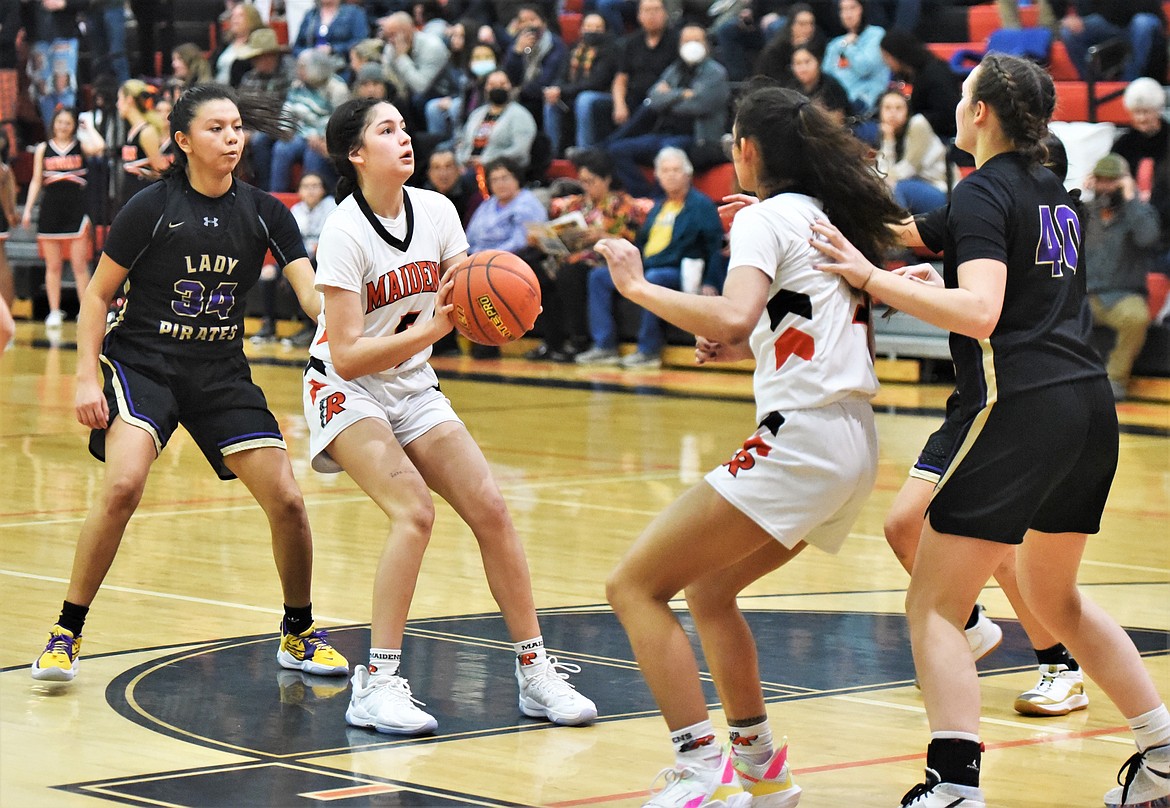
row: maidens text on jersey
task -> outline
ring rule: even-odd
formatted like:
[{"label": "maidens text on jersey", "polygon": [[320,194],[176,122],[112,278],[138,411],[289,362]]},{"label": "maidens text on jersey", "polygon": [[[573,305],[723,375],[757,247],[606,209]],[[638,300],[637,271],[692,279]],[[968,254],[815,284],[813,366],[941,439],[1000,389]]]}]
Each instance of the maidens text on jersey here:
[{"label": "maidens text on jersey", "polygon": [[435,292],[439,289],[440,266],[436,261],[416,261],[386,272],[374,280],[365,283],[366,314],[393,303],[405,297],[426,292]]}]

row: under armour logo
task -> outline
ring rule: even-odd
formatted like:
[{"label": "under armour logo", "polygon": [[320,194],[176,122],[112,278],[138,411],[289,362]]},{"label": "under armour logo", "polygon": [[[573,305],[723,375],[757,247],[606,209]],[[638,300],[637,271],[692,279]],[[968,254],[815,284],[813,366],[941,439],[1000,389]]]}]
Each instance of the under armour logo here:
[{"label": "under armour logo", "polygon": [[204,227],[218,227],[218,218],[214,217],[204,217],[203,221]]}]

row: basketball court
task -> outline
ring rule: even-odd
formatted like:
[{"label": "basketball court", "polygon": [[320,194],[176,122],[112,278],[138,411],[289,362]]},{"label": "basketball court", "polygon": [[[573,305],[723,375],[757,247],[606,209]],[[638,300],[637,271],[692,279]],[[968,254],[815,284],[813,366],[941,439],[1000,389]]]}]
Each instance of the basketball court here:
[{"label": "basketball court", "polygon": [[[403,672],[440,727],[431,738],[405,739],[346,726],[348,681],[280,669],[275,660],[281,602],[265,518],[240,482],[220,483],[182,430],[161,457],[86,626],[79,677],[68,685],[34,682],[27,672],[61,606],[79,526],[101,481],[102,466],[87,455],[84,429],[74,421],[72,323],[54,348],[39,324],[20,323],[16,347],[0,359],[0,578],[8,640],[0,680],[0,805],[5,806],[396,806],[511,806],[630,808],[646,800],[654,774],[672,761],[666,731],[603,593],[606,576],[646,522],[708,470],[728,459],[754,428],[749,373],[668,369],[638,372],[502,360],[435,359],[443,390],[481,444],[526,544],[544,636],[551,653],[582,668],[571,682],[597,703],[601,717],[589,728],[557,728],[518,712],[510,642],[487,589],[474,538],[442,500],[406,632]],[[881,447],[879,482],[842,553],[834,558],[812,549],[744,592],[741,602],[756,633],[773,731],[786,737],[804,808],[891,806],[921,777],[928,730],[913,671],[903,606],[906,577],[882,538],[882,518],[920,446],[940,420],[947,387],[887,383],[875,403]],[[1123,720],[1091,681],[1089,709],[1058,718],[1024,718],[1011,710],[1014,696],[1036,683],[1035,658],[995,583],[980,598],[1006,635],[1002,647],[982,661],[984,784],[990,805],[1005,808],[1097,806],[1133,747]],[[1081,573],[1082,588],[1128,627],[1164,697],[1170,692],[1170,404],[1134,400],[1121,405],[1121,464],[1100,535],[1090,541]],[[373,572],[388,527],[382,514],[345,475],[323,476],[309,469],[300,394],[301,351],[250,347],[255,374],[282,426],[309,511],[315,538],[314,612],[351,663],[365,663]]]}]

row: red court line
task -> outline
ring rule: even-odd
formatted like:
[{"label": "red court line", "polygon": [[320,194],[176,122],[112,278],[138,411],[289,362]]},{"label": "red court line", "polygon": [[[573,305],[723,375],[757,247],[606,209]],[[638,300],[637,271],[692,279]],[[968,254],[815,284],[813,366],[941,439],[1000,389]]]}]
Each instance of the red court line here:
[{"label": "red court line", "polygon": [[372,785],[357,786],[302,793],[297,796],[320,801],[330,801],[350,798],[360,796],[369,796],[400,791],[399,787],[381,784],[370,784]]},{"label": "red court line", "polygon": [[[1052,734],[1039,738],[1030,738],[984,745],[987,751],[1043,744],[1076,739],[1080,739],[1129,731],[1129,727],[1120,726],[1100,729]],[[823,766],[792,769],[794,775],[800,775],[903,762],[926,759],[925,753],[919,753],[831,764]],[[548,803],[545,808],[574,808],[578,806],[597,804],[646,796],[650,794],[649,790]]]}]

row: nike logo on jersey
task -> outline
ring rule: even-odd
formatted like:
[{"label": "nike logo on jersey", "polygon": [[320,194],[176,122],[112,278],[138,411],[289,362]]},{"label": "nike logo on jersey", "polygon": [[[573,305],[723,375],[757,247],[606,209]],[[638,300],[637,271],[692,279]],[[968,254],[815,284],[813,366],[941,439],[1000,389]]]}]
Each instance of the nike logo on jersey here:
[{"label": "nike logo on jersey", "polygon": [[168,224],[168,229],[173,229],[183,225],[186,222],[173,222]]}]

